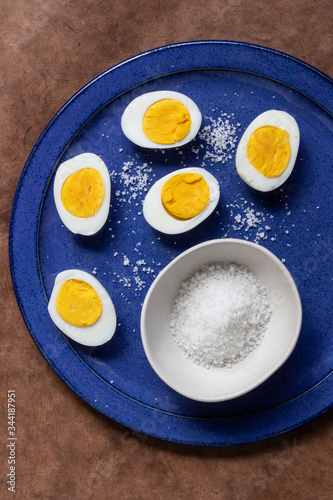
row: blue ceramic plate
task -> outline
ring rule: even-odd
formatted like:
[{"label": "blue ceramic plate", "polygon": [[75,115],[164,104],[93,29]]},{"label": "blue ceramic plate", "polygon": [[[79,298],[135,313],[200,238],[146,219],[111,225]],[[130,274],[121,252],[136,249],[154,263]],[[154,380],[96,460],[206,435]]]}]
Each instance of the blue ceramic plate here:
[{"label": "blue ceramic plate", "polygon": [[[101,74],[75,94],[52,119],[32,150],[19,181],[13,205],[9,241],[11,272],[17,300],[28,329],[46,360],[72,390],[95,409],[126,426],[151,436],[180,443],[203,445],[229,445],[256,441],[283,433],[310,420],[333,405],[333,359],[330,300],[332,281],[330,273],[332,263],[331,168],[333,161],[332,133],[333,89],[332,80],[314,68],[288,55],[260,46],[228,41],[201,41],[169,45],[140,54],[115,66]],[[265,246],[283,260],[296,281],[303,305],[303,325],[299,341],[291,357],[269,380],[245,396],[227,402],[212,404],[199,403],[182,397],[163,383],[152,370],[144,354],[139,329],[141,306],[148,288],[160,270],[182,251],[205,240],[223,237],[243,238]],[[244,130],[256,115],[270,108],[288,111],[298,121],[301,137],[299,154],[293,173],[282,189],[266,194],[255,192],[239,179],[235,169],[235,149]],[[110,293],[118,314],[117,333],[107,345],[95,348],[82,347],[63,336],[48,317],[47,304],[56,274],[67,268],[78,268],[94,274]],[[206,166],[220,182],[221,198],[216,212],[203,224],[184,235],[172,237],[158,233],[145,223],[141,210],[146,191],[156,179],[183,166]],[[86,238],[73,235],[62,225],[55,208],[52,189],[55,171],[60,162],[87,150],[102,156],[109,169],[112,181],[112,206],[108,223],[99,236]],[[120,128],[121,115],[129,102],[140,94],[160,88],[183,92],[194,100],[202,111],[203,123],[198,137],[191,144],[178,150],[148,151],[135,146],[125,138]]]}]

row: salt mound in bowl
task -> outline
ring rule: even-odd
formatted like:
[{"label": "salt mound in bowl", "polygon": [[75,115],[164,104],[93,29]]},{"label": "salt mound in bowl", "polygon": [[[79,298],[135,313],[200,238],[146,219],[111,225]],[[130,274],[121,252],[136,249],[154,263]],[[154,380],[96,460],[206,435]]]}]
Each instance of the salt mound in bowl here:
[{"label": "salt mound in bowl", "polygon": [[[257,244],[237,239],[219,239],[205,242],[191,248],[181,254],[162,270],[149,289],[143,305],[141,317],[141,337],[147,358],[154,371],[166,384],[179,393],[191,399],[204,402],[217,402],[232,399],[249,392],[267,379],[288,359],[296,344],[300,333],[302,318],[302,306],[294,280],[288,270],[272,252]],[[218,362],[219,356],[211,350],[210,357],[200,356],[200,351],[190,357],[186,353],[175,341],[170,323],[173,318],[174,307],[180,286],[204,266],[213,263],[234,263],[241,266],[245,266],[254,274],[266,291],[271,311],[265,331],[257,345],[241,359],[231,363]],[[212,323],[216,318],[217,311],[212,311]],[[215,365],[207,364],[207,360],[215,360]],[[234,339],[239,342],[239,337],[233,331]],[[216,342],[216,349],[221,349],[221,345]]]}]

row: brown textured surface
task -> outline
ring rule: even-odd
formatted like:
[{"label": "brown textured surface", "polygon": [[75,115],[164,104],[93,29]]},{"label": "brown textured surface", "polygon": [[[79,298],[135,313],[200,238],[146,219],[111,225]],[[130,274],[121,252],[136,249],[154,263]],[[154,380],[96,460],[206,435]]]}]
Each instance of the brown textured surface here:
[{"label": "brown textured surface", "polygon": [[6,395],[8,389],[15,388],[17,397],[16,497],[20,499],[85,499],[146,500],[155,499],[180,500],[189,498],[231,500],[274,499],[328,500],[332,498],[333,484],[331,471],[333,459],[332,410],[304,426],[283,436],[260,443],[224,449],[193,448],[160,442],[131,432],[98,414],[76,397],[58,378],[42,357],[28,333],[18,310],[10,280],[7,252],[7,234],[13,194],[25,159],[44,127],[58,109],[77,89],[106,68],[136,53],[167,43],[197,39],[230,39],[254,42],[281,50],[300,58],[333,76],[332,5],[330,0],[277,1],[217,0],[123,0],[0,0],[0,62],[1,234],[1,320],[0,497],[11,498],[14,494],[6,491],[7,457]]}]

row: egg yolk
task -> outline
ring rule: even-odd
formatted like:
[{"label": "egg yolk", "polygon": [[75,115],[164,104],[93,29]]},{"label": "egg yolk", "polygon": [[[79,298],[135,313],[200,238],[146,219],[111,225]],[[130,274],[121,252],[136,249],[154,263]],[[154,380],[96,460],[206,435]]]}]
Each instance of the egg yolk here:
[{"label": "egg yolk", "polygon": [[289,135],[287,131],[274,126],[263,126],[254,131],[251,135],[247,145],[247,157],[252,166],[260,173],[266,177],[272,178],[280,176],[284,171],[288,165],[291,153],[291,149],[289,139]]},{"label": "egg yolk", "polygon": [[191,127],[191,119],[189,111],[184,104],[174,99],[167,98],[157,101],[148,108],[144,116],[142,125],[144,133],[148,139],[155,143],[162,144],[172,144],[185,138],[189,132]]},{"label": "egg yolk", "polygon": [[175,175],[168,180],[163,186],[161,195],[161,199],[164,207],[169,213],[171,215],[178,219],[186,220],[194,217],[201,213],[209,202],[210,196],[209,186],[202,175],[194,173],[184,173]]},{"label": "egg yolk", "polygon": [[65,281],[60,288],[56,299],[55,306],[58,313],[66,322],[72,325],[81,327],[91,325],[95,323],[101,315],[102,311],[102,303],[100,297],[92,286],[83,280],[73,279]]},{"label": "egg yolk", "polygon": [[101,174],[96,169],[90,168],[83,168],[70,175],[65,181],[62,187],[61,194],[61,199],[65,208],[71,215],[82,218],[90,217],[96,214],[101,207],[104,197],[104,182]]}]

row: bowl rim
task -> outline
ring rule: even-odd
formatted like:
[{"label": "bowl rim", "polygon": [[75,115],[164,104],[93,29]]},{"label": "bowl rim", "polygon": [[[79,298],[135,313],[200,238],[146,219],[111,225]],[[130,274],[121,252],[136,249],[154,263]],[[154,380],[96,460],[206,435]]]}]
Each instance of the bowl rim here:
[{"label": "bowl rim", "polygon": [[[261,245],[253,242],[236,238],[218,238],[199,243],[185,250],[169,262],[160,272],[151,285],[146,295],[142,306],[140,324],[141,339],[146,357],[150,365],[160,379],[172,389],[183,396],[195,401],[209,403],[220,402],[235,399],[250,392],[264,382],[270,377],[287,361],[294,349],[299,339],[303,317],[302,304],[296,284],[289,270],[274,253]],[[148,339],[148,333],[146,329],[146,317],[150,300],[154,292],[155,288],[171,267],[191,254],[207,246],[235,244],[255,249],[255,248],[267,255],[270,259],[274,261],[288,279],[288,283],[294,296],[297,307],[295,309],[295,319],[296,323],[293,336],[288,348],[281,360],[277,362],[248,387],[236,391],[233,395],[225,396],[215,396],[207,397],[191,396],[189,391],[180,390],[173,384],[168,381],[168,378],[161,374],[158,365],[152,356]]]}]

